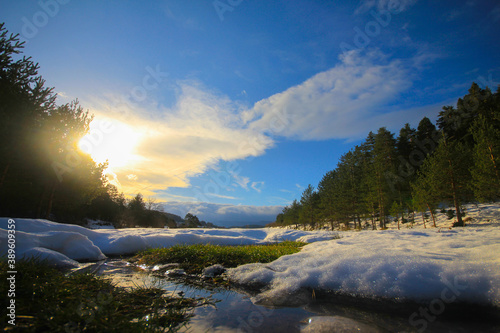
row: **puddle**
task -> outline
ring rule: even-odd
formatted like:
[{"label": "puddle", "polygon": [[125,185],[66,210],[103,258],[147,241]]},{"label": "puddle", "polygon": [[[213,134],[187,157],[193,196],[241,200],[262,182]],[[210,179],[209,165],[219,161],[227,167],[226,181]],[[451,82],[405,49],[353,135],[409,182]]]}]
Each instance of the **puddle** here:
[{"label": "puddle", "polygon": [[[165,278],[157,277],[122,260],[114,259],[109,259],[102,262],[82,265],[79,271],[89,271],[93,273],[110,277],[117,285],[125,287],[146,286],[156,286],[175,293],[180,293],[187,297],[209,297],[218,303],[199,307],[194,310],[194,316],[185,327],[181,328],[180,332],[284,332],[288,333],[303,332],[413,332],[419,331],[432,332],[500,332],[500,326],[499,322],[477,322],[457,321],[444,321],[438,317],[432,317],[432,321],[414,321],[412,326],[409,318],[410,314],[403,316],[388,312],[382,312],[379,308],[368,312],[366,308],[360,309],[351,305],[347,306],[331,299],[323,300],[312,300],[305,305],[297,307],[273,307],[257,305],[252,302],[250,295],[220,288],[209,290],[191,286],[173,281]],[[420,306],[416,305],[414,311],[418,311]]]}]

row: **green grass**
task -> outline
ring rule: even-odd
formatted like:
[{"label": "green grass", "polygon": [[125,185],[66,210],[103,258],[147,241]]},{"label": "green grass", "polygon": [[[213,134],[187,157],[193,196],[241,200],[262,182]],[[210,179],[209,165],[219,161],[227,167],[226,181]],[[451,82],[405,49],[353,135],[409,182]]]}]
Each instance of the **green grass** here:
[{"label": "green grass", "polygon": [[167,248],[159,248],[146,250],[136,255],[133,260],[138,262],[138,264],[153,265],[171,263],[178,263],[182,269],[191,274],[198,274],[202,272],[203,268],[216,264],[220,264],[227,268],[235,267],[249,263],[267,263],[273,261],[282,256],[299,252],[301,247],[307,244],[299,242],[286,241],[281,243],[276,243],[265,245],[227,246],[223,246],[207,244],[187,245],[178,245]]},{"label": "green grass", "polygon": [[0,326],[14,331],[31,332],[120,332],[175,331],[191,317],[189,311],[197,305],[197,301],[193,299],[167,296],[164,290],[157,288],[141,288],[127,289],[114,286],[110,280],[90,274],[77,274],[68,276],[40,261],[33,260],[29,261],[19,261],[16,265],[16,289],[15,293],[16,315],[16,327],[8,324],[7,309],[10,299],[6,297],[9,288],[6,282],[8,268],[5,262],[0,262],[0,292],[3,296],[1,301],[0,320]]}]

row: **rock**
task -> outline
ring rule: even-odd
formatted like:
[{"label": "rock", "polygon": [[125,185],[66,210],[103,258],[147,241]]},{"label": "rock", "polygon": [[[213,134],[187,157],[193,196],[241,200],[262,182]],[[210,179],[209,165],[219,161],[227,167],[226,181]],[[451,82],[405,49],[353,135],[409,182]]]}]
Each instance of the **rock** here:
[{"label": "rock", "polygon": [[208,267],[205,268],[202,273],[203,277],[205,277],[212,278],[220,275],[224,273],[226,270],[223,266],[219,264],[215,264],[215,265]]}]

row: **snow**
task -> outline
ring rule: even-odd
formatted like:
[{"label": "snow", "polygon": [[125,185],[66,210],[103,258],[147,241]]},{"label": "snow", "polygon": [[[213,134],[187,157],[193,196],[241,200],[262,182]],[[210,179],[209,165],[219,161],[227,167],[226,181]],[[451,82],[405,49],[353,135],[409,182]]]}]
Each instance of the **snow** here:
[{"label": "snow", "polygon": [[267,289],[254,298],[255,302],[279,305],[289,303],[289,297],[303,288],[319,290],[332,290],[341,294],[357,296],[373,299],[383,299],[410,300],[423,303],[441,299],[500,306],[500,227],[498,206],[482,206],[480,210],[470,205],[468,216],[474,218],[466,228],[446,228],[453,222],[440,215],[437,224],[438,228],[403,228],[399,231],[396,226],[391,225],[390,230],[378,231],[369,230],[342,232],[339,239],[312,243],[304,247],[300,253],[284,256],[269,264],[250,264],[227,270],[231,280],[243,284],[266,284]]},{"label": "snow", "polygon": [[[102,229],[92,230],[78,226],[52,222],[47,220],[15,219],[17,260],[23,257],[41,257],[61,266],[77,266],[79,261],[99,261],[107,256],[129,254],[152,247],[167,247],[179,244],[206,243],[224,245],[261,244],[289,240],[306,241],[310,243],[298,253],[282,257],[269,264],[249,264],[227,270],[228,277],[237,283],[266,285],[265,290],[254,298],[255,302],[286,305],[292,296],[305,288],[334,291],[343,294],[375,299],[413,300],[423,303],[440,301],[446,303],[458,301],[500,306],[500,207],[496,205],[484,205],[479,207],[469,206],[468,217],[473,218],[465,228],[448,229],[452,221],[438,213],[437,228],[425,228],[417,223],[410,229],[406,223],[398,231],[396,222],[389,224],[389,230],[379,231],[368,230],[339,232],[321,231],[305,231],[275,228],[253,229]],[[0,218],[0,255],[7,256],[8,218]]]},{"label": "snow", "polygon": [[344,233],[341,239],[313,243],[304,247],[300,253],[284,256],[269,264],[250,264],[229,270],[229,278],[242,284],[255,283],[263,283],[270,286],[268,290],[259,295],[258,301],[275,304],[286,303],[286,298],[281,302],[280,297],[292,294],[302,288],[308,287],[318,290],[334,290],[342,294],[353,295],[369,298],[409,299],[421,302],[431,300],[441,295],[443,289],[450,285],[458,285],[460,299],[464,301],[500,305],[500,227],[487,229],[478,229],[448,230],[440,232],[436,230],[405,230],[367,231]]},{"label": "snow", "polygon": [[[92,230],[79,226],[53,222],[39,219],[14,219],[16,234],[16,258],[40,257],[60,266],[78,266],[77,261],[96,261],[106,258],[104,256],[132,254],[149,248],[168,247],[179,244],[191,244],[206,243],[222,245],[239,245],[262,244],[287,240],[310,239],[324,240],[333,238],[335,234],[327,231],[315,232],[265,228],[267,229],[167,229],[139,228],[117,229],[98,229]],[[8,218],[0,218],[0,255],[7,256]]]}]

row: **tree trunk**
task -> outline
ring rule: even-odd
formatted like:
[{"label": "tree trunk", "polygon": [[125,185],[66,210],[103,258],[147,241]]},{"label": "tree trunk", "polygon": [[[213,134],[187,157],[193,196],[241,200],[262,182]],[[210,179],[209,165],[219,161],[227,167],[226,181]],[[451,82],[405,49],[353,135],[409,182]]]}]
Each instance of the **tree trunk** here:
[{"label": "tree trunk", "polygon": [[436,225],[435,217],[433,212],[431,208],[427,202],[426,204],[429,210],[433,221],[433,225],[436,229],[437,226]]},{"label": "tree trunk", "polygon": [[424,228],[426,228],[426,225],[424,216],[424,212],[421,212],[422,216],[423,224],[424,224]]},{"label": "tree trunk", "polygon": [[449,168],[449,173],[452,191],[452,195],[454,204],[456,210],[457,222],[453,224],[454,228],[456,226],[464,226],[460,210],[460,207],[457,190],[458,190],[456,185],[455,176],[453,170],[453,163],[449,155],[449,152],[446,140],[444,142],[447,147],[447,157]]},{"label": "tree trunk", "polygon": [[453,196],[453,200],[456,211],[457,221],[453,226],[464,226],[461,213],[460,210],[460,206],[457,195],[457,192],[455,180],[453,175],[453,171],[451,171],[451,183]]},{"label": "tree trunk", "polygon": [[500,178],[498,169],[496,163],[495,158],[493,154],[492,146],[488,144],[488,148],[490,153],[490,158],[493,164],[497,179],[497,181],[500,181]]},{"label": "tree trunk", "polygon": [[372,229],[375,230],[376,230],[375,219],[374,220],[375,214],[375,208],[373,204],[372,205]]}]

